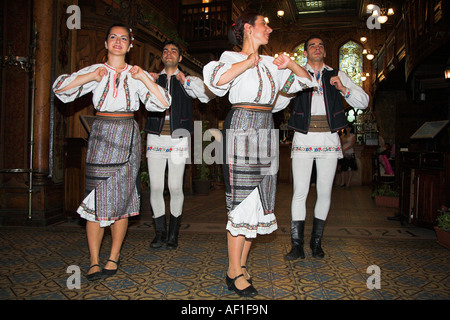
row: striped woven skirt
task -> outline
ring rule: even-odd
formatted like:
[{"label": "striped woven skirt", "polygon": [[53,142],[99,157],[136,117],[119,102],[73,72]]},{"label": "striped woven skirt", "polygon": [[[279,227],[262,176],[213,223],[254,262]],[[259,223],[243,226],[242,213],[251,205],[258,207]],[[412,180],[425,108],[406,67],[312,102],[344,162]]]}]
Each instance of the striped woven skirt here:
[{"label": "striped woven skirt", "polygon": [[138,215],[140,207],[140,179],[139,172],[141,157],[141,139],[138,124],[133,118],[121,119],[105,117],[96,117],[93,123],[89,137],[86,161],[86,196],[77,210],[80,216],[90,221],[99,222],[102,227],[107,226],[119,219]]},{"label": "striped woven skirt", "polygon": [[274,212],[276,189],[276,183],[278,167],[278,131],[274,129],[272,113],[253,111],[242,109],[232,109],[224,122],[223,132],[224,142],[224,180],[226,188],[226,201],[228,214],[226,229],[234,236],[243,235],[247,238],[254,238],[259,234],[270,234],[278,228]]}]

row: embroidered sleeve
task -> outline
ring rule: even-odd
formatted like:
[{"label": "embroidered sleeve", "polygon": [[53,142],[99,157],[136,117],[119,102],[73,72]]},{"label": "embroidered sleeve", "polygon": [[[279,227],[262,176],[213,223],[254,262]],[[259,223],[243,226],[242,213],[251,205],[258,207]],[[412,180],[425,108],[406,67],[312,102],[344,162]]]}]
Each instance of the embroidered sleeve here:
[{"label": "embroidered sleeve", "polygon": [[214,98],[214,94],[208,89],[202,79],[193,76],[189,76],[187,77],[186,78],[186,82],[183,87],[188,95],[192,98],[197,99],[199,99],[202,103],[206,103],[210,101],[210,100]]},{"label": "embroidered sleeve", "polygon": [[[166,110],[167,108],[163,106],[163,105],[155,95],[151,93],[145,85],[141,81],[137,81],[137,91],[140,99],[145,106],[146,110],[150,111],[161,112]],[[171,104],[172,98],[166,89],[158,85],[158,89],[164,98],[166,103],[169,105]],[[148,72],[144,71],[144,72],[149,78],[153,80],[153,79]]]},{"label": "embroidered sleeve", "polygon": [[232,81],[226,84],[218,86],[217,83],[222,75],[231,68],[231,63],[227,63],[216,61],[212,61],[206,65],[203,69],[203,74],[204,82],[208,89],[214,94],[221,97],[225,95],[229,90],[231,86]]},{"label": "embroidered sleeve", "polygon": [[95,90],[100,84],[106,82],[102,80],[101,82],[92,81],[65,91],[57,93],[56,91],[61,90],[77,78],[77,76],[89,73],[97,69],[100,65],[93,65],[84,68],[74,73],[70,74],[65,74],[61,75],[57,78],[53,84],[52,88],[55,94],[62,102],[66,103],[71,102],[83,95],[84,95]]}]

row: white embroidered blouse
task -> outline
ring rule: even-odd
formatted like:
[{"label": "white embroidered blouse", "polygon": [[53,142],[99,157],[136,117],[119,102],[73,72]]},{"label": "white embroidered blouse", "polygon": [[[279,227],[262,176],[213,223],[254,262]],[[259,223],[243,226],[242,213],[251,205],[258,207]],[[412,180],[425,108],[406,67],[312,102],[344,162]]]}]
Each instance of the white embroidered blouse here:
[{"label": "white embroidered blouse", "polygon": [[[108,112],[129,112],[138,111],[140,104],[140,100],[148,111],[164,111],[166,108],[148,89],[140,80],[133,79],[130,72],[131,66],[127,64],[123,70],[117,70],[106,64],[95,64],[84,68],[71,74],[64,74],[59,76],[55,81],[53,85],[53,90],[58,98],[64,103],[71,102],[81,96],[91,92],[93,93],[92,99],[94,107],[97,111]],[[94,71],[100,67],[107,67],[108,75],[103,77],[100,82],[92,81],[77,87],[59,93],[55,92],[62,89],[74,80],[77,76],[89,73]],[[167,104],[171,105],[171,97],[167,91],[159,85],[158,87]],[[150,79],[154,80],[145,70],[144,72]]]},{"label": "white embroidered blouse", "polygon": [[225,51],[221,56],[219,61],[210,61],[203,69],[203,76],[206,86],[215,94],[221,97],[229,93],[229,101],[233,104],[244,103],[266,105],[273,105],[272,112],[280,111],[286,107],[292,97],[288,98],[279,94],[280,91],[286,94],[291,94],[313,85],[311,79],[298,77],[288,69],[279,70],[277,66],[273,63],[274,58],[269,56],[260,55],[261,59],[256,67],[247,70],[228,83],[219,86],[217,83],[222,75],[231,68],[232,64],[246,60],[248,55],[232,51]]},{"label": "white embroidered blouse", "polygon": [[[291,157],[295,158],[299,157],[304,158],[343,158],[341,142],[337,132],[309,132],[305,134],[295,131],[293,139],[291,151]],[[369,97],[362,88],[352,82],[351,78],[344,72],[339,71],[338,75],[343,85],[347,88],[347,92],[343,96],[347,103],[354,108],[363,109],[367,108],[369,101]],[[316,89],[313,93],[311,105],[311,115],[326,115],[325,104],[323,94],[323,90],[322,75],[325,70],[333,70],[332,68],[324,64],[319,73],[315,74],[313,68],[308,64],[304,67],[311,75]]]}]

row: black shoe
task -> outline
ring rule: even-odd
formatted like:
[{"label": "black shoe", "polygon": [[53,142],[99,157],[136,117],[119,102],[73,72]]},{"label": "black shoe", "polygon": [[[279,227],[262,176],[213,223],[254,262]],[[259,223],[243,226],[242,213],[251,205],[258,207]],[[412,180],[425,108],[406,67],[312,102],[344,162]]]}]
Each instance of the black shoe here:
[{"label": "black shoe", "polygon": [[117,262],[113,260],[109,259],[107,261],[115,263],[117,266],[117,268],[115,269],[107,269],[103,268],[101,273],[102,273],[103,276],[106,277],[112,276],[116,274],[119,267],[120,259],[119,257],[119,260]]},{"label": "black shoe", "polygon": [[321,242],[325,221],[320,219],[314,218],[312,234],[311,233],[310,247],[312,251],[312,256],[315,258],[323,258],[325,255],[323,249],[322,251]]},{"label": "black shoe", "polygon": [[303,247],[304,243],[304,231],[305,221],[303,220],[301,221],[292,221],[291,224],[291,239],[292,247],[290,252],[289,253],[285,255],[285,259],[288,260],[294,260],[300,258],[304,259],[305,255]]},{"label": "black shoe", "polygon": [[[102,278],[102,272],[100,271],[98,271],[91,274],[87,274],[86,276],[87,280],[92,281],[94,281]],[[100,265],[98,264],[93,264],[95,265],[91,265],[88,271],[88,273],[90,269],[94,267],[99,267],[100,269]]]},{"label": "black shoe", "polygon": [[[246,279],[248,283],[249,282],[251,284],[252,284],[252,280],[251,275],[249,279]],[[241,266],[242,269],[246,269],[246,266]],[[248,273],[247,271],[247,275],[250,275]]]},{"label": "black shoe", "polygon": [[233,290],[234,291],[241,297],[253,297],[257,295],[258,293],[256,289],[254,288],[252,284],[251,284],[247,287],[246,288],[241,290],[236,287],[235,285],[235,281],[239,278],[244,276],[245,275],[241,274],[239,275],[233,279],[231,279],[227,274],[226,277],[226,282],[229,290]]},{"label": "black shoe", "polygon": [[228,289],[228,290],[232,290],[232,287],[234,280],[227,275],[229,274],[226,274],[225,283],[226,281],[226,285]]},{"label": "black shoe", "polygon": [[176,217],[171,214],[170,216],[169,227],[167,244],[167,248],[171,250],[177,249],[178,245],[178,236],[180,223],[181,219],[181,215],[177,217]]},{"label": "black shoe", "polygon": [[155,228],[156,233],[155,237],[151,243],[150,246],[152,248],[159,248],[163,246],[167,239],[167,229],[166,218],[164,214],[163,216],[156,218],[154,218]]}]

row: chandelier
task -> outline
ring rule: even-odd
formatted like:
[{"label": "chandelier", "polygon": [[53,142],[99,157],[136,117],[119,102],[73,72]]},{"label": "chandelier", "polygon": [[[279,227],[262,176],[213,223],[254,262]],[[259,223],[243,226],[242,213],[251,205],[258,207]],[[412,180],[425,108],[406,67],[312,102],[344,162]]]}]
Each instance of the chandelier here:
[{"label": "chandelier", "polygon": [[372,12],[372,16],[377,17],[377,21],[382,24],[386,23],[388,19],[388,16],[394,15],[394,10],[391,6],[387,6],[385,2],[384,5],[370,4],[367,5],[367,10]]}]

